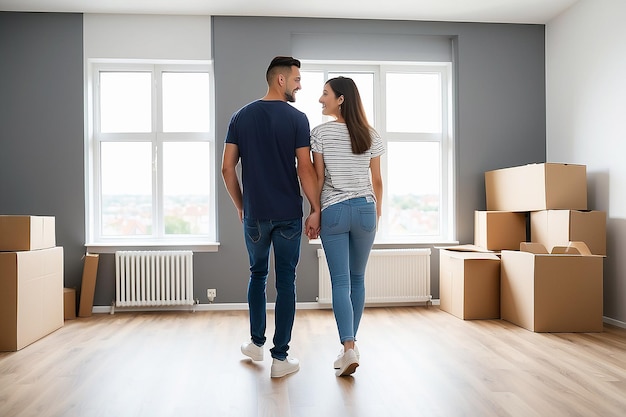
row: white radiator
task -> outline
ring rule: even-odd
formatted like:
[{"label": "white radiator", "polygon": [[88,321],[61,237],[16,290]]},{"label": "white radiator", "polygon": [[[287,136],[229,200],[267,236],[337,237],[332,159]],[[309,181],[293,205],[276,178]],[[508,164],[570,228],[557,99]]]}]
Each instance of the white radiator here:
[{"label": "white radiator", "polygon": [[193,292],[193,272],[192,251],[117,251],[115,256],[116,264],[116,307],[174,306],[179,305],[194,305]]},{"label": "white radiator", "polygon": [[[423,302],[429,303],[432,298],[430,288],[430,248],[422,249],[383,249],[371,251],[365,274],[366,305]],[[332,304],[332,291],[329,271],[323,249],[318,249],[319,279],[319,291],[318,304]]]}]

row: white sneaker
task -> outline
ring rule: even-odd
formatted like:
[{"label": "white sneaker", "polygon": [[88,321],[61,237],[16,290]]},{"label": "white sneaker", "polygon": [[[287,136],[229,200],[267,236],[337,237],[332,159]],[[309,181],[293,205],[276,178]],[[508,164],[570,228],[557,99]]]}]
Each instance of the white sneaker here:
[{"label": "white sneaker", "polygon": [[342,354],[338,360],[339,364],[339,368],[335,372],[336,376],[346,376],[354,373],[356,369],[359,365],[359,360],[354,349],[350,349]]},{"label": "white sneaker", "polygon": [[245,355],[249,357],[254,361],[262,361],[264,357],[264,351],[262,346],[258,346],[254,344],[255,343],[251,342],[246,342],[241,345],[241,352]]},{"label": "white sneaker", "polygon": [[274,358],[272,363],[271,370],[271,377],[274,378],[282,377],[295,372],[299,371],[299,363],[298,359],[288,357],[284,360],[281,360]]},{"label": "white sneaker", "polygon": [[[340,368],[341,358],[343,356],[344,352],[343,346],[338,355],[336,360],[335,360],[333,365],[334,369],[338,369]],[[357,345],[354,345],[354,350],[356,354],[357,358],[357,360],[360,360],[360,354]]]}]

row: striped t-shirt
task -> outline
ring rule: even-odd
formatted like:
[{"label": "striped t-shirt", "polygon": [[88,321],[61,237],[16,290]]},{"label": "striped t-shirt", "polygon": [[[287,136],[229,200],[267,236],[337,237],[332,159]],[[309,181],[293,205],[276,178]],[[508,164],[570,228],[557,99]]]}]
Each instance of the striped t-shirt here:
[{"label": "striped t-shirt", "polygon": [[372,145],[365,153],[356,155],[352,151],[348,129],[345,123],[331,121],[315,127],[311,132],[311,151],[322,154],[325,167],[324,172],[325,177],[321,195],[321,202],[322,210],[329,206],[349,199],[368,196],[375,197],[370,177],[370,160],[383,154],[385,150],[382,140],[376,131],[372,128]]}]

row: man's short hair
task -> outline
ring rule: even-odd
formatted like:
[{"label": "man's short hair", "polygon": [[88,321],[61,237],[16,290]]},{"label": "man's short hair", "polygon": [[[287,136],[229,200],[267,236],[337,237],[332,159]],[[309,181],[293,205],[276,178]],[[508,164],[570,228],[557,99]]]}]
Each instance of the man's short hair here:
[{"label": "man's short hair", "polygon": [[292,57],[286,56],[277,56],[271,61],[266,72],[266,79],[269,84],[278,70],[282,69],[286,69],[290,70],[292,66],[296,66],[297,68],[301,68],[301,64],[299,60]]}]

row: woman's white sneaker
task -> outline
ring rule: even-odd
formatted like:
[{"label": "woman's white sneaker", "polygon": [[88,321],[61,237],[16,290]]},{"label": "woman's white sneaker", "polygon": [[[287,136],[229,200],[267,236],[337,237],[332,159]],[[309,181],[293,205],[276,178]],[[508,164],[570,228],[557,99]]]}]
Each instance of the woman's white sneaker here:
[{"label": "woman's white sneaker", "polygon": [[355,372],[356,369],[359,365],[359,359],[354,349],[350,349],[343,353],[337,360],[339,367],[335,372],[336,376],[345,376],[350,375]]},{"label": "woman's white sneaker", "polygon": [[[339,354],[333,365],[334,369],[339,369],[340,367],[340,360],[344,353],[344,351],[343,347],[342,347]],[[360,354],[357,346],[355,344],[354,349],[358,360],[360,360]]]}]

